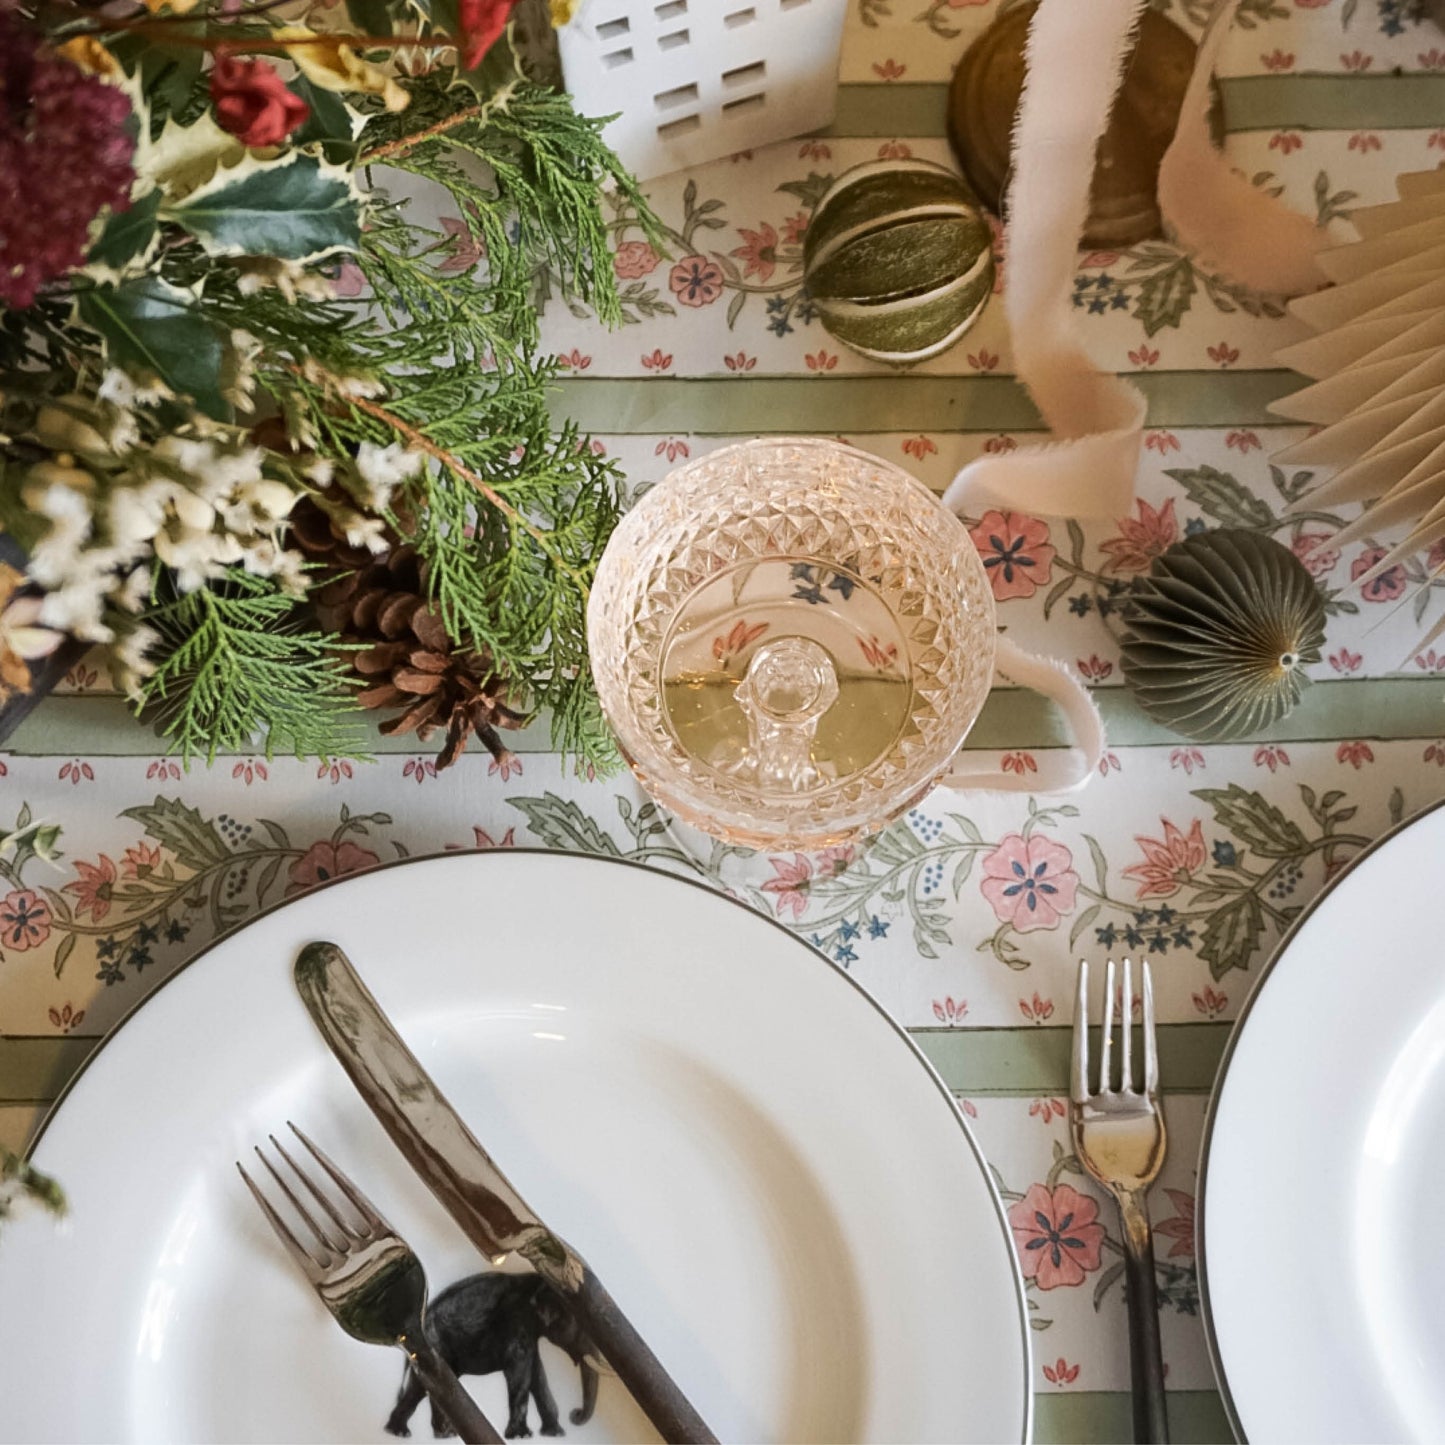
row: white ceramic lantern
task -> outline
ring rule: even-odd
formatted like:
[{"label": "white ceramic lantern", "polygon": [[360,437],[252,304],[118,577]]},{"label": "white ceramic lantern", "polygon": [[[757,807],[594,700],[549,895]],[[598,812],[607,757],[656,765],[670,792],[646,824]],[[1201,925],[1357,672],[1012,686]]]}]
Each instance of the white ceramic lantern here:
[{"label": "white ceramic lantern", "polygon": [[616,115],[603,134],[627,167],[641,180],[828,126],[834,117],[840,45],[847,0],[586,0],[558,37],[565,82],[583,114]]}]

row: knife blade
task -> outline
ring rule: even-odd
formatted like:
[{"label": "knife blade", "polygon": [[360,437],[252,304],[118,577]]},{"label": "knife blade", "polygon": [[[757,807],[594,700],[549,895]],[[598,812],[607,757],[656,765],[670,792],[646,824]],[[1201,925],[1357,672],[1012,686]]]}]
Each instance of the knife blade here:
[{"label": "knife blade", "polygon": [[601,1354],[669,1445],[718,1445],[713,1434],[580,1254],[548,1227],[525,1202],[414,1057],[339,945],[317,941],[302,948],[293,971],[300,997],[335,1057],[404,1157],[468,1237],[495,1265],[515,1251],[567,1298]]}]

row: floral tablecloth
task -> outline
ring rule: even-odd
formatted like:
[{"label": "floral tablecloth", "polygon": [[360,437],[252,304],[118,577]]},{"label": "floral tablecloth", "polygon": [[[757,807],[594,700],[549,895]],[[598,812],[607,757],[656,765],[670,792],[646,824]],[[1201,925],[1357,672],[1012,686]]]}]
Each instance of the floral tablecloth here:
[{"label": "floral tablecloth", "polygon": [[[1445,649],[1412,646],[1442,604],[1417,561],[1351,590],[1389,537],[1339,550],[1330,540],[1344,518],[1326,510],[1281,515],[1310,478],[1268,458],[1302,433],[1265,409],[1298,383],[1271,356],[1302,331],[1277,305],[1201,272],[1170,245],[1082,255],[1073,297],[1097,360],[1136,376],[1150,399],[1150,427],[1135,511],[1102,527],[994,511],[971,521],[1012,636],[1072,661],[1095,690],[1112,737],[1097,780],[1071,801],[936,793],[867,851],[718,857],[715,878],[787,924],[852,972],[911,1031],[956,1092],[998,1176],[1028,1280],[1040,1438],[1126,1438],[1128,1371],[1118,1223],[1070,1154],[1063,1098],[1075,958],[1133,951],[1154,959],[1171,1132],[1170,1158],[1153,1200],[1164,1345],[1177,1439],[1224,1436],[1200,1325],[1194,1247],[1196,1149],[1208,1090],[1232,1020],[1280,932],[1340,866],[1383,829],[1445,793]],[[58,865],[13,848],[0,854],[0,1136],[18,1144],[107,1027],[218,932],[288,894],[390,858],[460,847],[576,847],[695,870],[631,780],[579,777],[535,739],[508,765],[473,754],[440,779],[426,751],[390,749],[369,765],[234,756],[188,775],[127,718],[95,664],[79,664],[0,757],[0,827],[41,820],[62,830]],[[557,406],[589,427],[638,489],[720,441],[761,432],[842,434],[942,487],[966,458],[1016,446],[1038,422],[1010,373],[1010,343],[997,305],[951,353],[904,375],[866,364],[822,331],[800,286],[800,239],[828,178],[864,158],[916,155],[944,159],[943,90],[959,53],[995,12],[998,0],[851,0],[838,119],[830,134],[772,145],[651,184],[673,253],[662,258],[633,230],[617,237],[630,323],[613,335],[553,304],[544,330],[567,364]],[[1445,34],[1413,18],[1407,0],[1246,0],[1223,67],[1229,154],[1242,171],[1325,220],[1392,197],[1394,174],[1445,162]],[[1271,735],[1228,746],[1191,746],[1147,722],[1121,689],[1116,634],[1121,590],[1170,541],[1217,523],[1258,529],[1290,544],[1325,589],[1330,612],[1326,654],[1304,705]],[[1026,694],[997,692],[969,742],[1025,776],[1059,740],[1051,713]],[[1056,889],[1031,899],[999,884],[1018,864]],[[1175,0],[1161,7],[1195,28],[1205,0]]]}]

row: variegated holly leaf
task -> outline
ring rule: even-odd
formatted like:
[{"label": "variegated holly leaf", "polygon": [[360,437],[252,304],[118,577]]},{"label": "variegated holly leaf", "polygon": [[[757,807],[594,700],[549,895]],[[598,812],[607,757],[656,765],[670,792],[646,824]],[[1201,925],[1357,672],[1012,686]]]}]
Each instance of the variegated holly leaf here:
[{"label": "variegated holly leaf", "polygon": [[77,319],[102,337],[108,360],[127,370],[158,378],[179,396],[189,396],[199,409],[216,419],[229,420],[232,412],[221,392],[221,371],[226,349],[224,334],[196,309],[193,295],[154,276],[145,276],[119,286],[99,285],[79,293],[76,303]]},{"label": "variegated holly leaf", "polygon": [[83,272],[99,282],[119,283],[127,273],[137,274],[145,270],[154,254],[159,239],[158,212],[161,201],[160,190],[153,190],[133,201],[128,210],[110,215],[90,253]]},{"label": "variegated holly leaf", "polygon": [[144,132],[137,147],[135,162],[138,177],[143,181],[151,181],[163,192],[166,203],[177,204],[200,186],[211,180],[221,166],[238,163],[247,153],[236,137],[221,129],[208,110],[192,123],[183,125],[172,118],[167,120],[159,135],[152,139]]},{"label": "variegated holly leaf", "polygon": [[307,103],[310,112],[306,121],[289,138],[289,143],[295,147],[318,143],[327,159],[340,165],[354,160],[358,149],[358,138],[365,123],[365,117],[348,105],[340,94],[315,85],[306,76],[297,74],[289,83],[289,88]]},{"label": "variegated holly leaf", "polygon": [[293,262],[308,262],[339,251],[356,250],[360,238],[362,199],[348,171],[311,155],[294,152],[276,161],[263,161],[249,155],[235,166],[217,171],[211,180],[190,193],[182,203],[165,207],[163,216],[194,235],[211,255],[266,256]]}]

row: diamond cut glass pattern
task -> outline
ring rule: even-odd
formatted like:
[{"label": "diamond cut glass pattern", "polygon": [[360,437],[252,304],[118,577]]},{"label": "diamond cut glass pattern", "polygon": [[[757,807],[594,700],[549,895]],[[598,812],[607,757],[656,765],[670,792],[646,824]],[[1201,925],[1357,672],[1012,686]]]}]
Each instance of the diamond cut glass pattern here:
[{"label": "diamond cut glass pattern", "polygon": [[600,563],[589,606],[589,637],[599,697],[624,754],[648,791],[685,821],[731,841],[761,846],[817,847],[876,830],[914,802],[944,773],[980,710],[991,683],[995,648],[995,608],[983,567],[963,526],[921,483],[890,463],[839,443],[810,439],[767,439],[723,448],[678,468],[642,498],[617,528]]}]

